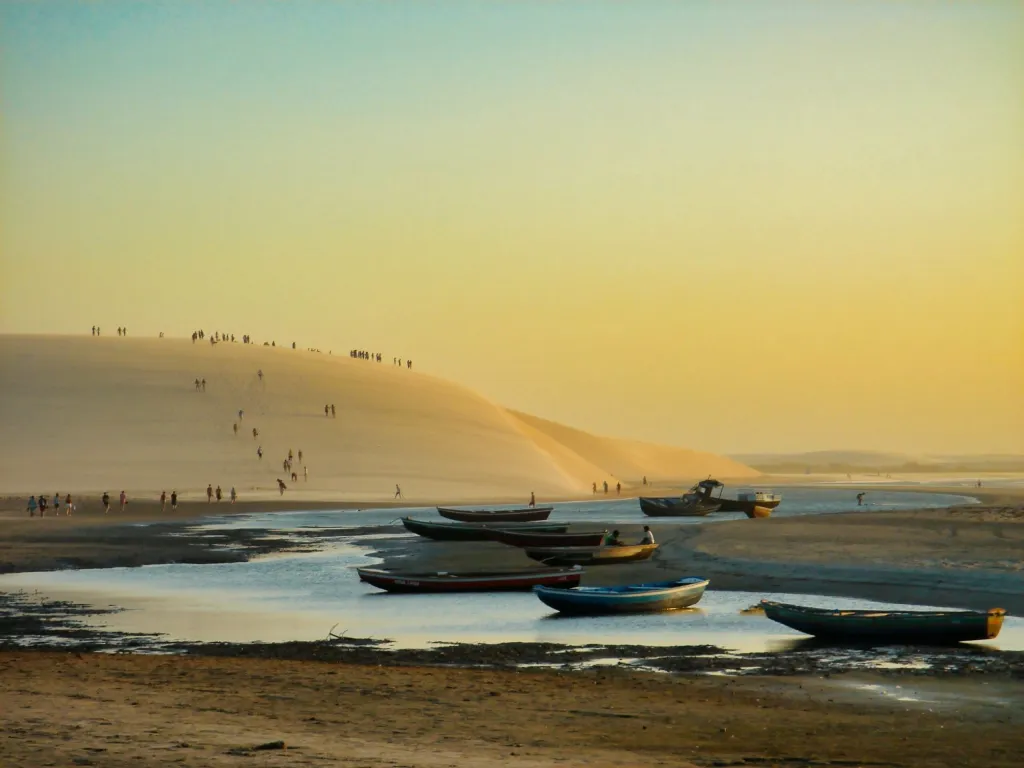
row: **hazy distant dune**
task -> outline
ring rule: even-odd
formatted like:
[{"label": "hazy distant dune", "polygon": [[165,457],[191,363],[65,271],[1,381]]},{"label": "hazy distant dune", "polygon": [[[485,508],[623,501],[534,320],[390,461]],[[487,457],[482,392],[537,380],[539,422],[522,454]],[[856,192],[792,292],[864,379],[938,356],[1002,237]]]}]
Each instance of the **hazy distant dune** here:
[{"label": "hazy distant dune", "polygon": [[[573,496],[590,490],[590,482],[649,476],[682,478],[731,469],[736,477],[752,471],[728,459],[689,451],[600,438],[522,414],[513,414],[461,386],[389,364],[289,349],[172,339],[0,336],[0,422],[4,435],[0,490],[10,493],[157,491],[199,492],[210,483],[245,494],[273,492],[278,476],[289,485],[289,491],[342,500],[389,498],[398,482],[409,499],[481,499]],[[281,465],[289,450],[302,450],[311,478],[302,480],[302,462],[293,462],[300,480],[293,484]],[[245,410],[237,436],[231,430],[239,409]],[[206,392],[195,392],[194,379],[207,379]],[[324,405],[336,405],[336,419],[324,416]],[[265,458],[256,458],[261,444]]]},{"label": "hazy distant dune", "polygon": [[[732,459],[718,455],[684,448],[593,435],[583,431],[521,412],[509,411],[515,418],[548,437],[594,466],[602,469],[608,476],[633,484],[639,484],[646,475],[650,481],[661,482],[703,477],[709,475],[725,478],[742,478],[756,476],[761,473]],[[595,480],[602,481],[598,475]]]}]

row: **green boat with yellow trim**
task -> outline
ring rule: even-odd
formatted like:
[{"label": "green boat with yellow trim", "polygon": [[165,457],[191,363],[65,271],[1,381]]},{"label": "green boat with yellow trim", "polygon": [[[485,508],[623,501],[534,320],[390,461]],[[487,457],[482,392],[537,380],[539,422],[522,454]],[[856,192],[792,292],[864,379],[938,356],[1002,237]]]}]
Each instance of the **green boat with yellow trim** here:
[{"label": "green boat with yellow trim", "polygon": [[831,642],[938,645],[995,638],[1000,632],[1006,611],[1000,608],[994,608],[987,611],[901,611],[822,609],[763,600],[760,604],[767,618],[800,632]]}]

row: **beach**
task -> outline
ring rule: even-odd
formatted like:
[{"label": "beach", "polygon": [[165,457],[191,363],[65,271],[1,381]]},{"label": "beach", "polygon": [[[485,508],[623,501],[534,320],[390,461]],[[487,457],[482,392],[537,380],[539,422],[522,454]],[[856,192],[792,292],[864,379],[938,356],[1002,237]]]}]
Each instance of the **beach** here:
[{"label": "beach", "polygon": [[[605,527],[602,503],[630,510],[619,528],[624,540],[640,539],[642,523],[651,523],[661,547],[650,561],[588,571],[587,585],[622,584],[701,574],[719,591],[774,592],[1024,613],[1024,494],[1017,485],[977,490],[956,483],[889,487],[959,499],[949,508],[877,508],[716,522],[642,518],[634,497],[677,493],[710,472],[731,484],[773,485],[789,498],[823,487],[769,477],[710,453],[604,438],[496,406],[454,385],[374,363],[281,349],[194,346],[178,340],[5,340],[4,351],[22,362],[3,374],[17,406],[4,410],[7,460],[0,477],[0,574],[62,573],[74,584],[76,569],[259,563],[274,556],[307,557],[340,540],[352,541],[393,568],[452,571],[528,567],[522,551],[492,543],[470,546],[405,537],[387,513],[429,515],[431,504],[524,505],[532,490],[541,504],[556,501],[571,530]],[[182,643],[89,630],[73,622],[97,609],[50,601],[39,591],[4,595],[0,665],[0,706],[7,719],[0,750],[11,765],[94,764],[437,766],[633,766],[778,765],[1009,766],[1022,749],[1019,653],[935,654],[923,672],[915,655],[835,655],[815,648],[736,656],[713,646],[595,646],[578,666],[555,663],[574,649],[553,644],[472,644],[387,650],[346,624],[344,642]],[[75,513],[29,517],[26,496],[57,491],[73,495]],[[281,459],[300,447],[312,470],[280,494],[274,485]],[[286,513],[327,512],[330,523],[288,528]],[[207,391],[196,391],[181,369],[206,371]],[[57,359],[76,376],[77,390],[50,371]],[[233,434],[239,408],[245,429],[258,418],[261,435]],[[344,402],[338,421],[323,415],[321,400]],[[849,484],[829,493],[850,503],[860,486]],[[345,517],[381,510],[367,525],[348,525]],[[224,501],[207,501],[206,487],[220,484]],[[158,498],[176,489],[178,509]],[[104,513],[100,495],[111,493],[111,512]],[[64,612],[63,630],[46,622]],[[885,490],[865,485],[870,500]],[[393,498],[396,476],[404,497]]]}]

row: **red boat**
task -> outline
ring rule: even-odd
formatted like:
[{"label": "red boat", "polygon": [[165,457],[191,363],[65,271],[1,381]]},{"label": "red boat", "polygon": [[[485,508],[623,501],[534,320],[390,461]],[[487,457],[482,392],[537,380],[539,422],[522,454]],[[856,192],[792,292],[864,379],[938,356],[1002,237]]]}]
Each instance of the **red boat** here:
[{"label": "red boat", "polygon": [[600,546],[608,530],[571,533],[547,532],[537,532],[506,530],[494,530],[491,535],[492,539],[511,546],[520,547],[553,547],[576,546]]},{"label": "red boat", "polygon": [[371,568],[360,568],[356,569],[362,581],[389,592],[419,593],[501,591],[519,590],[527,591],[538,585],[561,588],[569,588],[578,586],[584,571],[580,569],[547,568],[530,571],[519,571],[460,573],[434,572],[426,573],[387,571]]},{"label": "red boat", "polygon": [[446,518],[462,522],[482,523],[501,522],[529,522],[546,520],[553,510],[553,507],[543,507],[507,510],[461,510],[442,507],[437,508],[440,515]]}]

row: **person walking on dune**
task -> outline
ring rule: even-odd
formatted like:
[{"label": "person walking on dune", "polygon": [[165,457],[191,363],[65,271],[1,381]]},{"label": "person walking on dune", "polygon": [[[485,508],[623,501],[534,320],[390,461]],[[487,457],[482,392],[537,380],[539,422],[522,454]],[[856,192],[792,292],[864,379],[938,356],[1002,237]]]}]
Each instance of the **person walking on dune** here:
[{"label": "person walking on dune", "polygon": [[330,409],[331,413],[331,417],[334,418],[336,417],[336,413],[335,406],[334,404],[331,404]]},{"label": "person walking on dune", "polygon": [[108,493],[104,492],[101,498],[102,503],[104,507],[104,512],[105,514],[109,513],[110,503],[110,497]]},{"label": "person walking on dune", "polygon": [[262,369],[259,369],[258,372],[258,377],[260,381],[261,383],[264,375]]},{"label": "person walking on dune", "polygon": [[303,469],[304,482],[308,482],[308,469],[304,464]]},{"label": "person walking on dune", "polygon": [[297,453],[298,460],[301,465],[303,457],[303,452],[300,448]]},{"label": "person walking on dune", "polygon": [[165,512],[166,506],[167,496],[166,491],[162,491],[160,498],[161,508],[161,512]]},{"label": "person walking on dune", "polygon": [[238,433],[238,426],[237,422],[233,424],[233,432],[236,437]]},{"label": "person walking on dune", "polygon": [[254,427],[252,430],[252,435],[254,440],[256,440],[259,434],[258,429]]},{"label": "person walking on dune", "polygon": [[176,511],[177,507],[178,496],[177,495],[176,490],[172,490],[171,496],[170,497],[171,501],[171,505],[172,511]]},{"label": "person walking on dune", "polygon": [[31,517],[35,517],[37,508],[38,507],[35,495],[31,495],[28,501],[27,509]]},{"label": "person walking on dune", "polygon": [[208,484],[208,486],[206,490],[206,494],[208,499],[208,504],[212,503],[213,493],[212,485]]},{"label": "person walking on dune", "polygon": [[201,381],[202,391],[205,392],[206,390],[206,381],[204,377]]},{"label": "person walking on dune", "polygon": [[330,407],[326,403],[324,409],[325,417],[329,417]]},{"label": "person walking on dune", "polygon": [[243,409],[239,409],[238,414],[238,419],[240,423],[243,419],[244,412]]},{"label": "person walking on dune", "polygon": [[279,489],[279,493],[283,496],[284,491],[286,490],[286,486],[284,482],[280,479],[278,477],[277,481]]},{"label": "person walking on dune", "polygon": [[198,378],[196,378],[194,383],[195,389],[195,391],[200,391],[200,382]]},{"label": "person walking on dune", "polygon": [[397,483],[395,486],[396,491],[395,492],[394,498],[398,499],[402,499],[403,497],[402,492],[400,487]]},{"label": "person walking on dune", "polygon": [[262,459],[263,452],[261,446],[259,446],[257,451],[258,459]]}]

